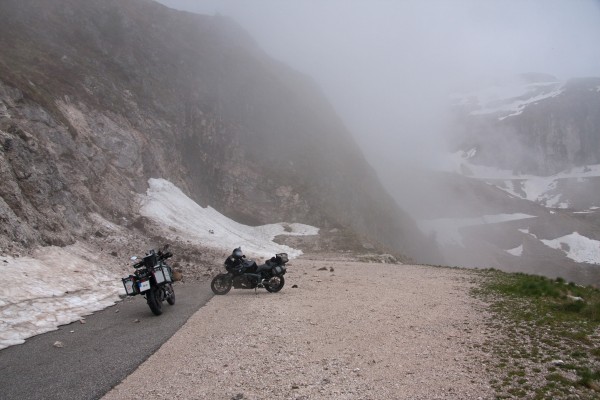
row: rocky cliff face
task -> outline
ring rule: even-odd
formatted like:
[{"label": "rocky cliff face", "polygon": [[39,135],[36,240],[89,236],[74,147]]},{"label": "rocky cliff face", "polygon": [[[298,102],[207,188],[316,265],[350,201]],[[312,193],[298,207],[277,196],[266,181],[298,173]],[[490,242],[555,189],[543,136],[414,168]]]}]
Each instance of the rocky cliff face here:
[{"label": "rocky cliff face", "polygon": [[417,258],[432,251],[412,220],[394,204],[331,107],[309,79],[268,58],[246,34],[229,19],[173,11],[150,0],[4,0],[0,5],[0,204],[2,227],[0,247],[65,244],[94,232],[87,214],[96,213],[125,226],[136,226],[135,194],[146,190],[148,177],[167,178],[202,205],[210,205],[242,223],[255,224],[280,221],[303,222],[326,228],[340,227],[392,251]]}]

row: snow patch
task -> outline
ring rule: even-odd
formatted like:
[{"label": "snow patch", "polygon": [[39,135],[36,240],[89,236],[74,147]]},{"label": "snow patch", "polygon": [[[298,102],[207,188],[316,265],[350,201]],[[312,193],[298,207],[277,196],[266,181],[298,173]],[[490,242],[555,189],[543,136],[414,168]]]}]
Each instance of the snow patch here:
[{"label": "snow patch", "polygon": [[549,98],[558,97],[564,90],[564,83],[558,82],[539,82],[527,84],[520,82],[516,82],[512,84],[495,85],[478,91],[453,96],[456,104],[462,107],[467,107],[470,115],[501,114],[498,118],[500,120],[513,116],[521,114],[527,106]]},{"label": "snow patch", "polygon": [[163,234],[167,237],[184,237],[196,244],[219,249],[233,249],[240,246],[247,255],[254,257],[270,257],[277,253],[286,252],[291,259],[300,255],[302,251],[272,242],[277,235],[315,235],[319,233],[319,228],[297,223],[279,223],[253,227],[235,222],[220,213],[211,207],[203,208],[188,197],[178,188],[170,182],[163,179],[152,179],[148,180],[149,186],[146,195],[140,195],[139,200],[141,205],[140,214],[157,222],[163,226]]},{"label": "snow patch", "polygon": [[23,343],[26,338],[42,333],[57,329],[59,325],[67,324],[79,320],[84,316],[112,305],[119,301],[119,294],[124,293],[121,277],[100,265],[93,263],[97,255],[91,250],[81,244],[77,243],[64,248],[54,247],[46,247],[39,250],[31,257],[12,258],[8,256],[0,258],[3,279],[11,284],[0,287],[0,349],[13,345]]},{"label": "snow patch", "polygon": [[483,181],[513,196],[531,201],[549,208],[567,209],[571,206],[568,201],[563,201],[561,194],[556,192],[561,179],[575,179],[579,182],[584,182],[589,178],[600,177],[600,164],[572,168],[547,177],[521,174],[515,174],[511,171],[497,168],[473,164],[469,161],[468,152],[459,151],[449,155],[446,159],[440,162],[441,169],[448,172],[453,172],[474,179]]},{"label": "snow patch", "polygon": [[464,156],[464,158],[468,159],[472,158],[476,155],[477,151],[475,148],[473,148],[467,152],[466,153]]},{"label": "snow patch", "polygon": [[499,110],[492,110],[491,113],[500,112],[512,112],[509,114],[498,118],[498,120],[503,120],[509,117],[513,116],[520,115],[528,105],[536,103],[545,99],[550,98],[556,97],[562,93],[564,89],[560,88],[548,93],[538,95],[525,100],[516,100],[511,103],[504,106]]},{"label": "snow patch", "polygon": [[550,181],[567,178],[587,178],[600,177],[600,164],[582,166],[569,169],[550,176],[544,177],[527,174],[515,174],[512,170],[508,170],[469,163],[469,155],[473,151],[472,149],[467,152],[460,150],[453,153],[449,153],[443,160],[439,160],[440,169],[447,172],[452,172],[464,175],[462,171],[466,170],[470,171],[469,177],[485,180],[535,180]]},{"label": "snow patch", "polygon": [[506,250],[506,252],[515,256],[521,256],[523,251],[523,245],[521,245],[517,247],[512,249]]},{"label": "snow patch", "polygon": [[572,233],[572,234],[550,240],[541,240],[546,246],[563,251],[567,257],[579,263],[600,264],[600,241],[590,239],[576,232]]}]

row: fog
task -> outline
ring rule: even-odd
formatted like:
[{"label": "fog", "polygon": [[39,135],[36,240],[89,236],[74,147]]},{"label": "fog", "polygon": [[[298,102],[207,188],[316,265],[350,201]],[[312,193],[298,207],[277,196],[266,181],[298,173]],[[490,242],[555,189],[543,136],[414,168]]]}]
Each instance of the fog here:
[{"label": "fog", "polygon": [[371,163],[379,172],[385,172],[401,163],[435,163],[438,153],[445,145],[444,139],[448,93],[475,86],[481,82],[525,72],[542,72],[552,74],[561,79],[583,76],[600,76],[600,2],[592,0],[462,1],[311,0],[295,1],[267,0],[159,0],[169,7],[205,14],[230,16],[249,32],[268,54],[315,79],[363,150]]},{"label": "fog", "polygon": [[[535,72],[553,75],[562,82],[575,77],[600,76],[600,0],[304,0],[300,1],[268,0],[158,0],[171,7],[204,14],[229,16],[241,25],[270,56],[313,78],[321,88],[379,176],[387,190],[405,211],[422,224],[433,220],[444,221],[446,231],[458,232],[466,221],[485,220],[484,215],[500,215],[506,218],[523,215],[523,210],[485,185],[462,180],[457,176],[428,173],[426,169],[438,167],[447,161],[451,114],[448,109],[451,94],[480,89],[493,82],[509,80],[519,74]],[[444,249],[445,261],[465,265],[503,265],[502,256],[508,248],[519,248],[522,232],[528,232],[529,221],[516,223],[523,231],[496,231],[496,245],[475,240],[478,236],[494,231],[481,231],[471,237],[469,251],[460,246]],[[516,154],[522,152],[500,135],[504,150]],[[522,267],[527,270],[536,270],[533,264]],[[547,226],[558,223],[552,219]]]}]

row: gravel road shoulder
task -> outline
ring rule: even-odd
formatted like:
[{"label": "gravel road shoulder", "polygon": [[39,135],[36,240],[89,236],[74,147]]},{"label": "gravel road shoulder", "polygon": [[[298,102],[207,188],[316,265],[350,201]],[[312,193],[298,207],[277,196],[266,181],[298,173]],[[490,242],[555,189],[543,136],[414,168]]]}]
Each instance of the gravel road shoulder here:
[{"label": "gravel road shoulder", "polygon": [[495,398],[485,368],[489,355],[484,350],[486,305],[469,295],[469,290],[480,278],[469,270],[407,265],[370,264],[341,260],[312,259],[305,257],[290,261],[285,287],[280,293],[271,294],[263,290],[233,290],[225,296],[216,296],[190,318],[180,330],[132,374],[105,396],[105,400],[131,398],[132,394],[148,399],[483,399]]}]

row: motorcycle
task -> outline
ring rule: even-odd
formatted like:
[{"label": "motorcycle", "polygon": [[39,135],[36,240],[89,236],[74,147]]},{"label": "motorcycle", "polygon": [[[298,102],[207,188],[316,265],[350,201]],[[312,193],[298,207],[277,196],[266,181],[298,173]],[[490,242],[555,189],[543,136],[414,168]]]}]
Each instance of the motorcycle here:
[{"label": "motorcycle", "polygon": [[[139,294],[144,296],[152,313],[158,316],[162,314],[162,302],[166,300],[169,305],[175,305],[175,293],[172,285],[173,279],[172,269],[165,261],[174,255],[170,252],[166,252],[168,246],[164,247],[165,252],[150,250],[142,260],[134,263],[135,272],[122,280],[127,296],[134,296]],[[131,261],[137,261],[138,257],[133,255]]]},{"label": "motorcycle", "polygon": [[285,264],[289,261],[287,253],[281,253],[277,254],[262,265],[258,266],[254,260],[246,260],[242,252],[241,248],[237,247],[232,253],[224,262],[224,266],[228,273],[221,273],[214,277],[211,283],[211,290],[217,295],[224,295],[228,293],[232,287],[238,289],[251,289],[264,288],[268,291],[274,293],[280,291],[286,282],[283,275],[287,272]]}]

